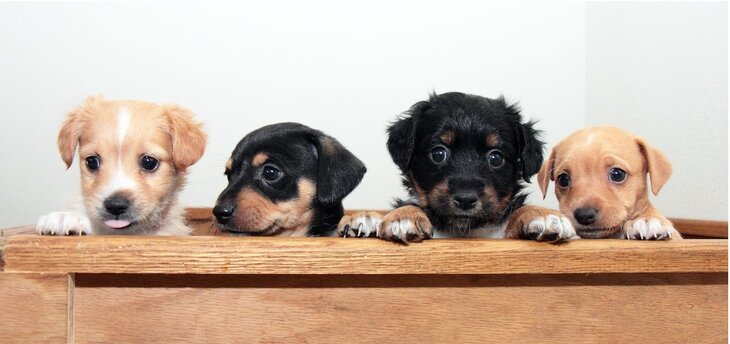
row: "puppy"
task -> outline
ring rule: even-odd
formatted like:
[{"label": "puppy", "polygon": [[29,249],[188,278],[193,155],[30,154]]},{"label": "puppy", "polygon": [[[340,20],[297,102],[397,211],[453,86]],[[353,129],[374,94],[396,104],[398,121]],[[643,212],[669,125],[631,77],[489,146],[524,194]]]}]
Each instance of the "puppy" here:
[{"label": "puppy", "polygon": [[555,193],[559,201],[560,211],[572,221],[578,235],[583,238],[619,238],[644,240],[682,238],[670,221],[660,214],[650,203],[648,199],[646,175],[650,176],[652,193],[656,195],[668,180],[672,171],[670,162],[660,151],[648,144],[645,140],[619,128],[603,126],[579,130],[558,143],[553,149],[548,160],[542,166],[538,174],[538,180],[544,198],[550,181],[556,181]]},{"label": "puppy", "polygon": [[365,165],[335,139],[309,127],[296,123],[280,123],[262,127],[248,134],[238,143],[226,165],[225,171],[229,184],[221,193],[213,210],[219,228],[225,232],[241,235],[300,236],[331,236],[343,213],[342,200],[360,183],[366,171]]},{"label": "puppy", "polygon": [[[526,197],[521,191],[525,182],[538,171],[543,159],[543,144],[538,138],[532,122],[523,123],[518,107],[506,103],[503,98],[493,99],[455,92],[429,96],[429,100],[416,103],[398,120],[388,128],[387,147],[393,160],[402,172],[404,185],[411,195],[410,199],[396,201],[396,209],[381,217],[374,213],[357,213],[343,218],[338,227],[338,233],[344,236],[377,236],[383,239],[404,243],[421,241],[432,236],[504,238],[504,224],[513,212],[521,207]],[[542,226],[532,225],[535,237],[550,236],[573,236],[568,220],[561,221],[558,212],[536,208],[526,214],[525,224],[541,222]],[[545,225],[548,214],[559,220]]]},{"label": "puppy", "polygon": [[184,185],[187,169],[201,158],[204,151],[207,137],[200,124],[194,120],[191,112],[175,105],[160,105],[134,100],[107,100],[101,97],[89,97],[84,104],[69,113],[58,135],[58,147],[62,158],[68,169],[72,164],[77,146],[81,173],[82,199],[80,210],[67,212],[54,212],[40,218],[37,224],[37,233],[56,235],[81,234],[101,234],[188,235],[191,231],[184,222],[182,209],[177,203],[178,194]]}]

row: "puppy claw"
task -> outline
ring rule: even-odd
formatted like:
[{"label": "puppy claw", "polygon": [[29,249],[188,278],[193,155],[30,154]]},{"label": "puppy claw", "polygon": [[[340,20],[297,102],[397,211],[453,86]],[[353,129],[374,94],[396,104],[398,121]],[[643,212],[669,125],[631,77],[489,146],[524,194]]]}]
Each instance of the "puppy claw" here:
[{"label": "puppy claw", "polygon": [[623,227],[625,238],[631,240],[663,240],[672,239],[676,230],[669,221],[664,221],[660,218],[649,217],[651,218],[639,218],[625,222]]},{"label": "puppy claw", "polygon": [[86,216],[73,212],[53,212],[39,218],[36,227],[37,233],[41,235],[85,235],[90,233],[91,229],[91,225],[89,220]]},{"label": "puppy claw", "polygon": [[551,214],[543,217],[537,217],[527,224],[527,228],[523,228],[523,233],[527,238],[538,241],[559,242],[578,237],[569,219],[563,216]]},{"label": "puppy claw", "polygon": [[426,214],[420,208],[408,205],[395,209],[384,216],[378,230],[377,234],[381,239],[406,244],[410,242],[419,242],[426,239],[430,239],[432,235],[433,227]]},{"label": "puppy claw", "polygon": [[383,216],[375,212],[358,212],[351,215],[344,215],[338,224],[336,232],[337,236],[348,237],[372,237],[376,236],[378,228],[382,222]]}]

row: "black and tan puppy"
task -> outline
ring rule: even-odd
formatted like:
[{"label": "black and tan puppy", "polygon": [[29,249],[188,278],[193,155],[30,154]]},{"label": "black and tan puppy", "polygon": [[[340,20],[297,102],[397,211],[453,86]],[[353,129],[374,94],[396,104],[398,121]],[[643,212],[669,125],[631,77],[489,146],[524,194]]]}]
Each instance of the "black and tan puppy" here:
[{"label": "black and tan puppy", "polygon": [[[523,181],[528,182],[530,177],[538,172],[543,160],[543,143],[538,138],[532,122],[523,123],[518,107],[506,103],[503,98],[494,99],[454,92],[431,96],[429,100],[416,103],[397,121],[388,128],[388,148],[392,158],[402,172],[404,184],[412,198],[397,201],[396,208],[381,219],[376,213],[362,213],[344,217],[337,229],[343,235],[368,236],[375,232],[379,238],[401,242],[419,241],[433,236],[458,237],[505,238],[505,221],[524,203],[526,195],[522,193]],[[534,211],[524,212],[526,228],[518,230],[528,239],[551,240],[575,234],[566,218],[564,222],[558,212],[530,206]]]},{"label": "black and tan puppy", "polygon": [[342,200],[360,183],[366,171],[364,164],[335,139],[320,132],[298,123],[280,123],[262,127],[250,133],[239,142],[227,163],[225,173],[230,184],[221,192],[213,211],[219,227],[222,231],[234,234],[280,236],[331,236],[343,214]]}]

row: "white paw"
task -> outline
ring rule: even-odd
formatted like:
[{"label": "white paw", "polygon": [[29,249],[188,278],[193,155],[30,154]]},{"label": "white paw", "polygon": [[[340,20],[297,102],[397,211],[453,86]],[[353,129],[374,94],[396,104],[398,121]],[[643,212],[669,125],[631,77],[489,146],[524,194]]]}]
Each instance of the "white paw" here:
[{"label": "white paw", "polygon": [[645,240],[661,240],[670,239],[674,236],[676,231],[670,222],[669,224],[663,223],[661,219],[657,218],[637,218],[637,219],[626,222],[623,227],[626,239]]},{"label": "white paw", "polygon": [[38,234],[43,235],[85,235],[91,233],[91,225],[89,219],[84,215],[74,212],[53,212],[43,216],[38,221],[36,227]]},{"label": "white paw", "polygon": [[545,215],[547,216],[534,218],[531,222],[527,223],[526,228],[522,229],[525,236],[533,240],[540,241],[558,242],[573,239],[578,239],[576,232],[570,221],[567,217],[556,215]]},{"label": "white paw", "polygon": [[373,212],[358,212],[351,215],[343,216],[338,225],[336,235],[342,237],[372,237],[376,236],[378,228],[381,223],[383,218],[380,214]]},{"label": "white paw", "polygon": [[410,205],[398,208],[390,212],[384,216],[382,221],[378,230],[377,236],[382,239],[406,244],[410,242],[419,242],[425,239],[429,239],[432,237],[433,227],[426,214],[419,208]]}]

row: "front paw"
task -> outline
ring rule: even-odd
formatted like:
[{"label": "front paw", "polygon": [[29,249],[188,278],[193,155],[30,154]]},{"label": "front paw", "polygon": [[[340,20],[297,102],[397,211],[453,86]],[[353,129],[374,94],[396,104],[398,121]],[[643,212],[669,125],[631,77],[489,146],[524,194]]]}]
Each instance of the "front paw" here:
[{"label": "front paw", "polygon": [[625,222],[623,227],[625,238],[631,240],[663,240],[675,238],[682,238],[670,222],[662,218],[651,217],[643,218],[644,217]]},{"label": "front paw", "polygon": [[372,237],[376,236],[379,227],[383,219],[382,215],[376,212],[357,212],[350,215],[344,215],[337,226],[336,235],[342,237]]},{"label": "front paw", "polygon": [[53,212],[43,216],[38,221],[36,227],[38,234],[43,235],[85,235],[91,233],[91,227],[89,219],[85,216],[74,212]]},{"label": "front paw", "polygon": [[378,229],[378,235],[381,239],[403,243],[414,242],[419,242],[425,239],[429,239],[432,235],[433,227],[426,214],[419,207],[408,205],[393,210],[385,215]]},{"label": "front paw", "polygon": [[569,219],[558,212],[553,210],[532,206],[525,206],[514,213],[510,219],[507,228],[506,237],[513,239],[526,239],[538,241],[544,241],[556,243],[572,239],[579,239],[577,234]]}]

